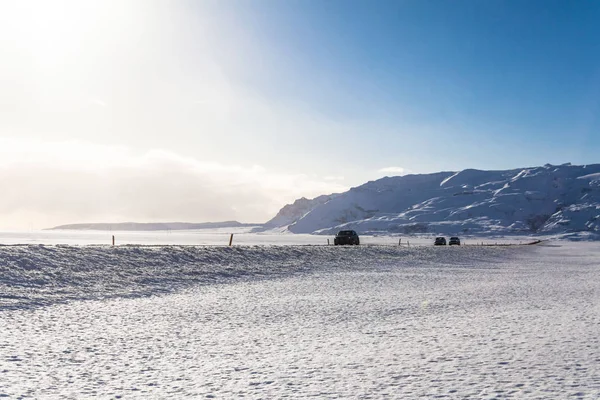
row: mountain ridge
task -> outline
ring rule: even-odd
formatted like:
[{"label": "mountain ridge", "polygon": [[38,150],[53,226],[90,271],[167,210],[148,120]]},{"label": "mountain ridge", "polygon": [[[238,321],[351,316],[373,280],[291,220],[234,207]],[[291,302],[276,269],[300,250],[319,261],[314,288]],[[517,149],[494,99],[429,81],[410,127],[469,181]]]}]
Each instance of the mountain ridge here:
[{"label": "mountain ridge", "polygon": [[[331,234],[341,229],[354,229],[362,233],[443,234],[497,234],[501,235],[520,234],[550,234],[580,232],[591,232],[600,235],[600,164],[576,165],[566,164],[557,165],[547,164],[543,166],[488,171],[475,169],[386,177],[355,187],[343,193],[301,201],[302,209],[296,209],[295,203],[286,205],[272,221],[285,221],[287,230],[294,233]],[[287,216],[294,215],[295,219],[291,222],[280,215],[284,209]]]}]

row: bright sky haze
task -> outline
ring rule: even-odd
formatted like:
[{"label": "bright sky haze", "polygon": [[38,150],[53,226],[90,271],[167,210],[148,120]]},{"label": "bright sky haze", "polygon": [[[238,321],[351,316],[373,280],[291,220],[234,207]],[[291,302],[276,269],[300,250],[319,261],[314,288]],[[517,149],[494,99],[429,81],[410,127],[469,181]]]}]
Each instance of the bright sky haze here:
[{"label": "bright sky haze", "polygon": [[337,192],[385,176],[476,168],[504,169],[564,162],[583,164],[598,162],[600,151],[600,3],[556,1],[445,1],[409,0],[405,1],[227,0],[219,1],[85,0],[0,0],[0,222],[0,229],[39,229],[59,224],[83,222],[221,221],[264,222],[293,199]]}]

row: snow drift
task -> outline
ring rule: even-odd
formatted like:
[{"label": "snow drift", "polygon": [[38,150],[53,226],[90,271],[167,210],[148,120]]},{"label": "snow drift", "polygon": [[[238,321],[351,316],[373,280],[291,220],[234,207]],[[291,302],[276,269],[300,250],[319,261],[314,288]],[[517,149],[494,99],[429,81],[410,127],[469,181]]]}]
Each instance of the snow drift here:
[{"label": "snow drift", "polygon": [[227,283],[234,281],[268,279],[296,274],[331,271],[376,269],[390,267],[408,266],[413,267],[432,262],[439,266],[450,265],[454,267],[468,266],[478,259],[484,258],[493,261],[496,256],[514,254],[518,249],[479,247],[439,249],[431,247],[404,248],[389,246],[336,247],[332,246],[241,246],[237,247],[145,246],[100,247],[46,246],[32,245],[28,246],[0,246],[0,310],[26,308],[41,306],[73,300],[102,299],[118,297],[133,297],[172,292],[192,286]]}]

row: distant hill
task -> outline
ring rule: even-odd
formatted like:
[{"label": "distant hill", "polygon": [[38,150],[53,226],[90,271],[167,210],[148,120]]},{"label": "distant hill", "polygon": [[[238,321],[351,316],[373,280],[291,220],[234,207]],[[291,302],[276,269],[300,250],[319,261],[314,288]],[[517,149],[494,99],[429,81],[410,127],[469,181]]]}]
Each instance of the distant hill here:
[{"label": "distant hill", "polygon": [[342,229],[354,229],[362,233],[386,232],[408,234],[414,233],[445,234],[503,235],[510,234],[556,234],[586,232],[600,235],[600,164],[577,166],[569,164],[557,165],[546,164],[540,167],[495,171],[468,169],[462,171],[387,177],[361,185],[341,194],[320,197],[313,200],[301,199],[282,208],[278,215],[269,222],[270,226],[281,224],[280,228],[295,233],[315,233],[330,234]]},{"label": "distant hill", "polygon": [[62,225],[51,228],[48,230],[101,230],[124,231],[147,231],[170,230],[183,230],[206,229],[228,228],[237,227],[251,227],[260,225],[262,224],[247,224],[234,221],[227,221],[223,222],[189,223],[180,222],[158,223],[137,223],[133,222],[115,223],[95,223]]}]

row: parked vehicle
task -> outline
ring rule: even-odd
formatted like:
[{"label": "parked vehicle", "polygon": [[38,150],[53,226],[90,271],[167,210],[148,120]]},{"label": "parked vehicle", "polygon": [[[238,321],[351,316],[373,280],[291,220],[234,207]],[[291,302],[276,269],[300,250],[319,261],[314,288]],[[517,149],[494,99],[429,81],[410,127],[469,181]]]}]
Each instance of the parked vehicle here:
[{"label": "parked vehicle", "polygon": [[334,245],[359,245],[360,243],[359,236],[355,231],[351,230],[346,230],[338,232],[334,239]]},{"label": "parked vehicle", "polygon": [[460,239],[457,237],[451,237],[448,244],[451,245],[461,245]]},{"label": "parked vehicle", "polygon": [[434,245],[446,245],[447,243],[445,237],[436,237],[435,240]]}]

